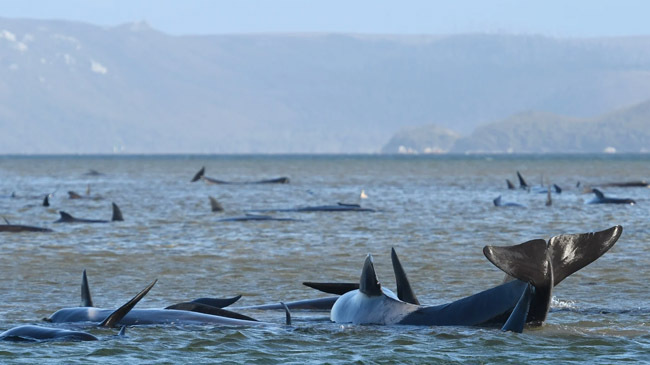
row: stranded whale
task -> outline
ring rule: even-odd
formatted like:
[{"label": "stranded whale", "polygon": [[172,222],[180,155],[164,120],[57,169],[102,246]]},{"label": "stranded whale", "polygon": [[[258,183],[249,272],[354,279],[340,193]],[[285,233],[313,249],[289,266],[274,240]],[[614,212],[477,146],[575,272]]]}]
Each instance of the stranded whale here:
[{"label": "stranded whale", "polygon": [[[620,237],[622,226],[616,226],[601,232],[553,236],[548,242],[541,240],[532,240],[519,245],[504,247],[486,246],[483,251],[488,260],[508,274],[509,280],[500,285],[454,302],[437,306],[427,306],[417,305],[417,300],[410,289],[406,276],[396,256],[393,252],[393,265],[398,284],[398,295],[382,287],[375,276],[372,256],[367,256],[359,283],[359,289],[353,289],[340,296],[333,306],[330,315],[331,320],[338,323],[373,324],[446,325],[471,325],[500,324],[503,330],[521,332],[525,323],[539,324],[545,320],[549,309],[553,288],[567,277],[595,260],[610,249]],[[325,285],[331,291],[351,289],[354,284],[338,284],[330,283]]]},{"label": "stranded whale", "polygon": [[120,208],[114,203],[112,203],[112,217],[110,221],[106,220],[76,218],[69,214],[63,211],[59,211],[60,219],[53,223],[106,223],[114,221],[124,221]]},{"label": "stranded whale", "polygon": [[242,185],[249,184],[288,184],[290,181],[288,177],[280,177],[276,178],[259,180],[255,181],[250,181],[236,182],[220,180],[212,178],[205,176],[205,167],[202,167],[194,176],[190,182],[194,182],[199,180],[203,180],[207,183],[216,184],[229,184],[233,185],[242,184]]},{"label": "stranded whale", "polygon": [[593,188],[592,192],[596,195],[595,198],[588,202],[588,204],[628,204],[633,205],[637,203],[633,200],[628,198],[610,198],[605,196],[599,189]]},{"label": "stranded whale", "polygon": [[[86,341],[98,340],[98,338],[87,332],[48,327],[29,325],[25,325],[12,328],[0,334],[0,340],[7,341]],[[93,322],[99,322],[98,327],[113,327],[125,317],[133,308],[150,290],[155,284],[157,280],[155,280],[139,293],[118,309],[109,313],[103,320],[93,320]],[[120,335],[124,334],[125,327],[121,328]]]}]

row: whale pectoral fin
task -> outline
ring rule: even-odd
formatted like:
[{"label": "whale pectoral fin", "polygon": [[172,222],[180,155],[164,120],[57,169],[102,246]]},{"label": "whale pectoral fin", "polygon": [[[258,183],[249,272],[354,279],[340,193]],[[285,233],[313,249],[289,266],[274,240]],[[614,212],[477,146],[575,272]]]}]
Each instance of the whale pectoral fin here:
[{"label": "whale pectoral fin", "polygon": [[536,286],[543,286],[548,285],[548,280],[552,273],[547,252],[547,242],[541,239],[536,239],[518,245],[501,247],[495,246],[485,246],[483,250],[485,257],[496,266],[507,274],[522,281],[531,283]]},{"label": "whale pectoral fin", "polygon": [[332,283],[310,282],[304,282],[301,284],[326,293],[338,295],[342,295],[350,291],[354,290],[359,289],[359,283]]},{"label": "whale pectoral fin", "polygon": [[81,307],[94,307],[94,305],[91,296],[87,278],[86,271],[84,268],[82,276],[81,293]]},{"label": "whale pectoral fin", "polygon": [[191,181],[191,182],[195,182],[202,178],[204,175],[205,169],[204,165],[194,176]]},{"label": "whale pectoral fin", "polygon": [[592,188],[591,191],[595,194],[598,199],[604,199],[605,197],[603,192],[596,188]]},{"label": "whale pectoral fin", "polygon": [[618,240],[622,232],[622,226],[618,225],[602,231],[588,233],[559,235],[551,238],[548,245],[552,262],[554,281],[554,285],[558,284],[565,278],[596,260],[611,248]]},{"label": "whale pectoral fin", "polygon": [[157,281],[156,279],[144,289],[126,303],[112,313],[103,321],[98,325],[101,327],[114,327],[121,319],[125,317],[132,308],[150,291]]},{"label": "whale pectoral fin", "polygon": [[527,319],[530,306],[532,298],[535,292],[535,289],[532,285],[528,284],[524,290],[520,298],[512,312],[508,318],[506,322],[501,329],[503,331],[510,331],[518,333],[522,332]]},{"label": "whale pectoral fin", "polygon": [[229,306],[233,304],[239,300],[243,296],[238,295],[231,298],[199,298],[191,301],[194,303],[198,303],[219,308],[224,308]]},{"label": "whale pectoral fin", "polygon": [[113,213],[112,216],[112,221],[124,221],[122,213],[119,207],[113,201],[112,206]]},{"label": "whale pectoral fin", "polygon": [[185,302],[172,305],[165,308],[166,309],[170,309],[188,311],[218,316],[236,319],[252,321],[258,321],[251,317],[244,315],[231,311],[220,308],[197,302]]},{"label": "whale pectoral fin", "polygon": [[291,317],[291,313],[288,306],[283,302],[280,302],[285,311],[285,323],[287,326],[291,325],[292,322]]},{"label": "whale pectoral fin", "polygon": [[418,300],[413,292],[406,274],[401,264],[394,248],[391,248],[391,258],[396,279],[397,293],[398,298],[403,301],[409,303],[416,305],[420,304]]},{"label": "whale pectoral fin", "polygon": [[378,280],[374,268],[373,260],[372,256],[368,254],[365,260],[360,279],[359,291],[364,294],[371,296],[379,296],[383,295],[380,282]]}]

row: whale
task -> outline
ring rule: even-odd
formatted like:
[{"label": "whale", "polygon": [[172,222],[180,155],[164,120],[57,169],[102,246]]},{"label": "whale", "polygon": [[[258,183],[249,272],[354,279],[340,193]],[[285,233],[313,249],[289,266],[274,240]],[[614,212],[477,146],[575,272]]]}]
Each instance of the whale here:
[{"label": "whale", "polygon": [[499,207],[526,207],[523,205],[518,203],[512,202],[504,202],[503,203],[502,198],[500,194],[498,197],[493,200],[493,202],[494,206]]},{"label": "whale", "polygon": [[112,217],[110,221],[106,220],[96,219],[90,219],[78,218],[74,217],[68,213],[63,211],[59,211],[60,216],[59,220],[58,220],[53,223],[105,223],[117,221],[124,221],[123,216],[121,211],[119,207],[114,203],[112,203]]},{"label": "whale", "polygon": [[614,198],[606,197],[603,192],[598,189],[594,188],[593,187],[592,192],[596,195],[593,199],[588,202],[588,204],[625,204],[634,205],[637,203],[633,199],[625,198]]},{"label": "whale", "polygon": [[247,214],[243,216],[230,217],[219,219],[218,222],[246,222],[253,221],[257,222],[262,221],[300,221],[299,219],[289,218],[280,218],[267,215],[251,214]]},{"label": "whale", "polygon": [[[372,255],[366,257],[359,282],[359,288],[351,290],[340,296],[331,309],[330,318],[335,323],[390,325],[434,325],[473,326],[497,324],[505,331],[522,332],[525,324],[539,325],[545,321],[550,308],[553,288],[567,277],[596,260],[614,245],[622,233],[622,226],[614,226],[604,231],[553,236],[548,241],[538,239],[511,246],[484,246],[483,253],[490,262],[506,273],[508,279],[501,284],[473,295],[443,305],[431,306],[415,304],[415,298],[408,295],[400,298],[400,281],[402,286],[409,281],[400,270],[394,270],[398,284],[398,295],[382,287],[375,273]],[[394,268],[402,264],[396,265],[396,255],[392,256]]]},{"label": "whale", "polygon": [[17,225],[11,224],[4,216],[3,218],[6,224],[0,224],[0,232],[9,232],[13,233],[28,232],[53,232],[51,229],[47,228],[33,226],[23,225]]},{"label": "whale", "polygon": [[[230,298],[199,298],[191,301],[178,303],[166,307],[163,309],[172,309],[190,311],[239,319],[254,321],[257,321],[250,317],[238,313],[223,309],[238,301],[242,295],[238,295]],[[81,302],[80,307],[94,307],[94,306],[88,282],[86,270],[84,269],[82,273],[81,294]]]},{"label": "whale", "polygon": [[[248,327],[277,326],[277,323],[258,321],[250,317],[219,308],[212,305],[229,305],[238,300],[240,296],[228,299],[200,298],[194,301],[175,304],[165,308],[135,309],[124,315],[117,323],[128,326],[139,325],[202,325],[211,324],[223,326],[243,326]],[[51,323],[68,323],[95,322],[111,313],[111,309],[95,307],[91,297],[86,274],[84,269],[82,280],[81,293],[82,299],[80,307],[63,308],[58,310],[44,320]],[[291,319],[290,309],[281,302],[280,307],[285,310],[287,324]]]},{"label": "whale", "polygon": [[0,224],[0,232],[10,232],[14,233],[25,232],[53,232],[53,230],[46,228],[41,227],[24,225],[4,224]]},{"label": "whale", "polygon": [[256,184],[288,184],[291,180],[287,177],[282,177],[252,181],[244,181],[240,182],[228,181],[221,180],[205,176],[205,167],[202,167],[194,176],[190,182],[195,182],[199,180],[203,180],[207,183],[214,184],[239,185]]},{"label": "whale", "polygon": [[[31,325],[24,325],[12,328],[0,334],[0,340],[4,341],[25,342],[64,341],[95,341],[100,339],[95,336],[85,331],[70,330],[68,329]],[[93,321],[99,327],[115,327],[151,289],[158,280],[155,280],[125,304],[110,313],[102,319]],[[125,326],[122,326],[119,335],[123,336],[125,331]]]},{"label": "whale", "polygon": [[268,209],[254,210],[250,210],[250,212],[264,213],[275,212],[375,212],[375,210],[368,208],[364,208],[359,204],[355,204],[343,203],[339,202],[338,204],[332,205],[307,206],[292,208]]}]

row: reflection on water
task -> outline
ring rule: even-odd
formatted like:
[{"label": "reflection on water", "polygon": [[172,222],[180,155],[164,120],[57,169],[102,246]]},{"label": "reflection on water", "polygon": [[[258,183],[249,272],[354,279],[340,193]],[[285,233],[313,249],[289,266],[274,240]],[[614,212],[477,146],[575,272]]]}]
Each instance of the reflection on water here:
[{"label": "reflection on water", "polygon": [[[523,334],[502,333],[492,328],[440,328],[344,326],[329,323],[326,313],[295,313],[293,328],[137,327],[127,329],[128,338],[116,339],[114,330],[89,330],[105,340],[96,343],[0,344],[0,361],[91,359],[119,363],[126,361],[340,362],[360,361],[377,362],[513,362],[584,361],[617,362],[623,359],[646,360],[650,345],[646,278],[650,277],[649,237],[650,188],[606,188],[608,196],[634,199],[638,205],[588,205],[592,194],[583,194],[583,185],[650,178],[650,156],[587,155],[569,156],[314,156],[0,157],[0,213],[13,223],[53,228],[54,233],[0,234],[0,293],[0,331],[21,324],[36,323],[60,307],[79,305],[81,271],[86,268],[96,306],[119,306],[155,277],[160,281],[138,307],[159,307],[199,297],[228,297],[242,293],[241,305],[304,299],[322,295],[301,285],[302,281],[357,281],[366,254],[372,252],[380,281],[387,287],[395,288],[389,249],[395,246],[420,301],[429,304],[443,303],[495,285],[503,275],[482,256],[483,245],[508,245],[564,233],[589,232],[620,224],[625,228],[619,242],[599,260],[561,283],[555,290],[554,308],[543,328],[527,328]],[[303,221],[217,222],[223,218],[243,215],[249,210],[332,204],[339,202],[361,204],[377,212],[345,212],[281,213]],[[249,181],[288,175],[292,183],[276,185],[211,185],[189,181],[202,165],[214,178],[233,181]],[[546,194],[507,189],[505,179],[515,180],[518,169],[532,186],[556,184],[564,188],[546,208]],[[60,209],[80,218],[111,219],[111,201],[119,205],[126,221],[101,224],[54,224]],[[284,313],[252,311],[248,315],[283,324]],[[527,206],[522,209],[496,208],[491,201],[498,196]],[[87,186],[102,199],[68,199],[67,190],[85,193]],[[208,196],[217,198],[226,212],[212,213]],[[49,208],[41,205],[44,195],[54,191]],[[86,175],[91,168],[104,175]],[[362,189],[369,198],[360,200]]]}]

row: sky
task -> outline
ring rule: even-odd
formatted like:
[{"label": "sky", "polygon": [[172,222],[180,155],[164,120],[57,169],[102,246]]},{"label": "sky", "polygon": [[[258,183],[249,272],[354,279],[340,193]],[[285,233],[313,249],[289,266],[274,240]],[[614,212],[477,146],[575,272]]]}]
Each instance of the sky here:
[{"label": "sky", "polygon": [[144,21],[156,29],[172,35],[205,34],[313,32],[404,34],[508,33],[515,34],[539,34],[558,37],[588,37],[650,35],[650,1],[636,0],[552,0],[536,1],[514,0],[428,0],[261,0],[131,0],[0,0],[0,17],[72,20],[107,26],[114,26],[129,22]]}]

